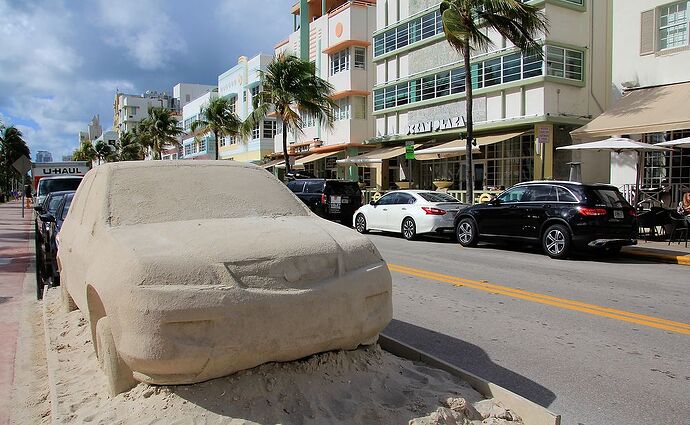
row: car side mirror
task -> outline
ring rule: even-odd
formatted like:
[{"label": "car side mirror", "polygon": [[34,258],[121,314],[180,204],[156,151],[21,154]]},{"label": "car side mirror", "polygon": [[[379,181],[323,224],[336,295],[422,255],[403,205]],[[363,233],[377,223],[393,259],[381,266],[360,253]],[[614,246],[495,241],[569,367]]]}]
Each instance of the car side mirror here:
[{"label": "car side mirror", "polygon": [[372,201],[369,202],[369,206],[370,205],[375,207],[377,204],[377,202],[372,200]]},{"label": "car side mirror", "polygon": [[493,197],[488,203],[492,205],[500,205],[501,201],[497,197]]},{"label": "car side mirror", "polygon": [[42,213],[43,209],[42,205],[37,205],[33,207],[36,212],[41,213]]},{"label": "car side mirror", "polygon": [[54,216],[52,214],[48,213],[46,214],[41,214],[40,217],[43,222],[55,222],[56,220]]}]

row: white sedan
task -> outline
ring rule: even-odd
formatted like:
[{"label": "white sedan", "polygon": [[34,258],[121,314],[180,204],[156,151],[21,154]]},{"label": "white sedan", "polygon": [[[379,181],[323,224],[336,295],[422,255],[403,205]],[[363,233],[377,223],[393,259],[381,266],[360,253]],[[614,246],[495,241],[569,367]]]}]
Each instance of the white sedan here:
[{"label": "white sedan", "polygon": [[353,220],[355,229],[362,234],[370,230],[376,230],[400,233],[408,240],[414,239],[416,235],[425,233],[453,231],[454,227],[454,219],[458,211],[467,207],[457,199],[445,193],[441,192],[418,190],[401,190],[387,193],[377,201],[373,201],[361,207],[354,213]]}]

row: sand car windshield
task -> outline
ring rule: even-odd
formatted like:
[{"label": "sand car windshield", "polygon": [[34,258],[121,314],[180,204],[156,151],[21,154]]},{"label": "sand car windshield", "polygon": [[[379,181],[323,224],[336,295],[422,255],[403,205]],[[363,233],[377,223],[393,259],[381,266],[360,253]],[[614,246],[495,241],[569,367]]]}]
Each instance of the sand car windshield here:
[{"label": "sand car windshield", "polygon": [[264,170],[239,166],[217,165],[180,165],[175,166],[126,168],[114,170],[111,182],[109,206],[110,212],[110,225],[115,226],[195,220],[254,217],[305,216],[309,214],[301,202],[282,184]]}]

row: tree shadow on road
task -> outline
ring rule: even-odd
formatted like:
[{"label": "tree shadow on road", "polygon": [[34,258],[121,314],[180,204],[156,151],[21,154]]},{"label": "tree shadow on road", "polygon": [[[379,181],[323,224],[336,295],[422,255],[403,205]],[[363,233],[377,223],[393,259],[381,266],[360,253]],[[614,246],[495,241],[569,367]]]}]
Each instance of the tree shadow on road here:
[{"label": "tree shadow on road", "polygon": [[544,407],[548,407],[556,398],[555,394],[547,388],[532,380],[495,363],[491,359],[483,349],[471,343],[415,325],[394,319],[384,331],[385,334],[452,364],[524,397]]}]

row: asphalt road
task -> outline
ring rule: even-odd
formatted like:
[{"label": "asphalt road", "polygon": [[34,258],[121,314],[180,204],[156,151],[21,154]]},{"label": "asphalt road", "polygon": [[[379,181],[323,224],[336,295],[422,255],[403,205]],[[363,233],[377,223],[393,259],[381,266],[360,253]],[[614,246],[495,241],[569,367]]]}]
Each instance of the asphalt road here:
[{"label": "asphalt road", "polygon": [[391,267],[393,279],[394,320],[384,332],[515,392],[563,416],[563,424],[610,425],[653,424],[690,424],[690,266],[656,264],[623,258],[596,258],[584,256],[569,260],[551,260],[535,247],[481,245],[476,248],[464,248],[447,240],[430,238],[409,242],[397,236],[372,233],[370,237]]}]

